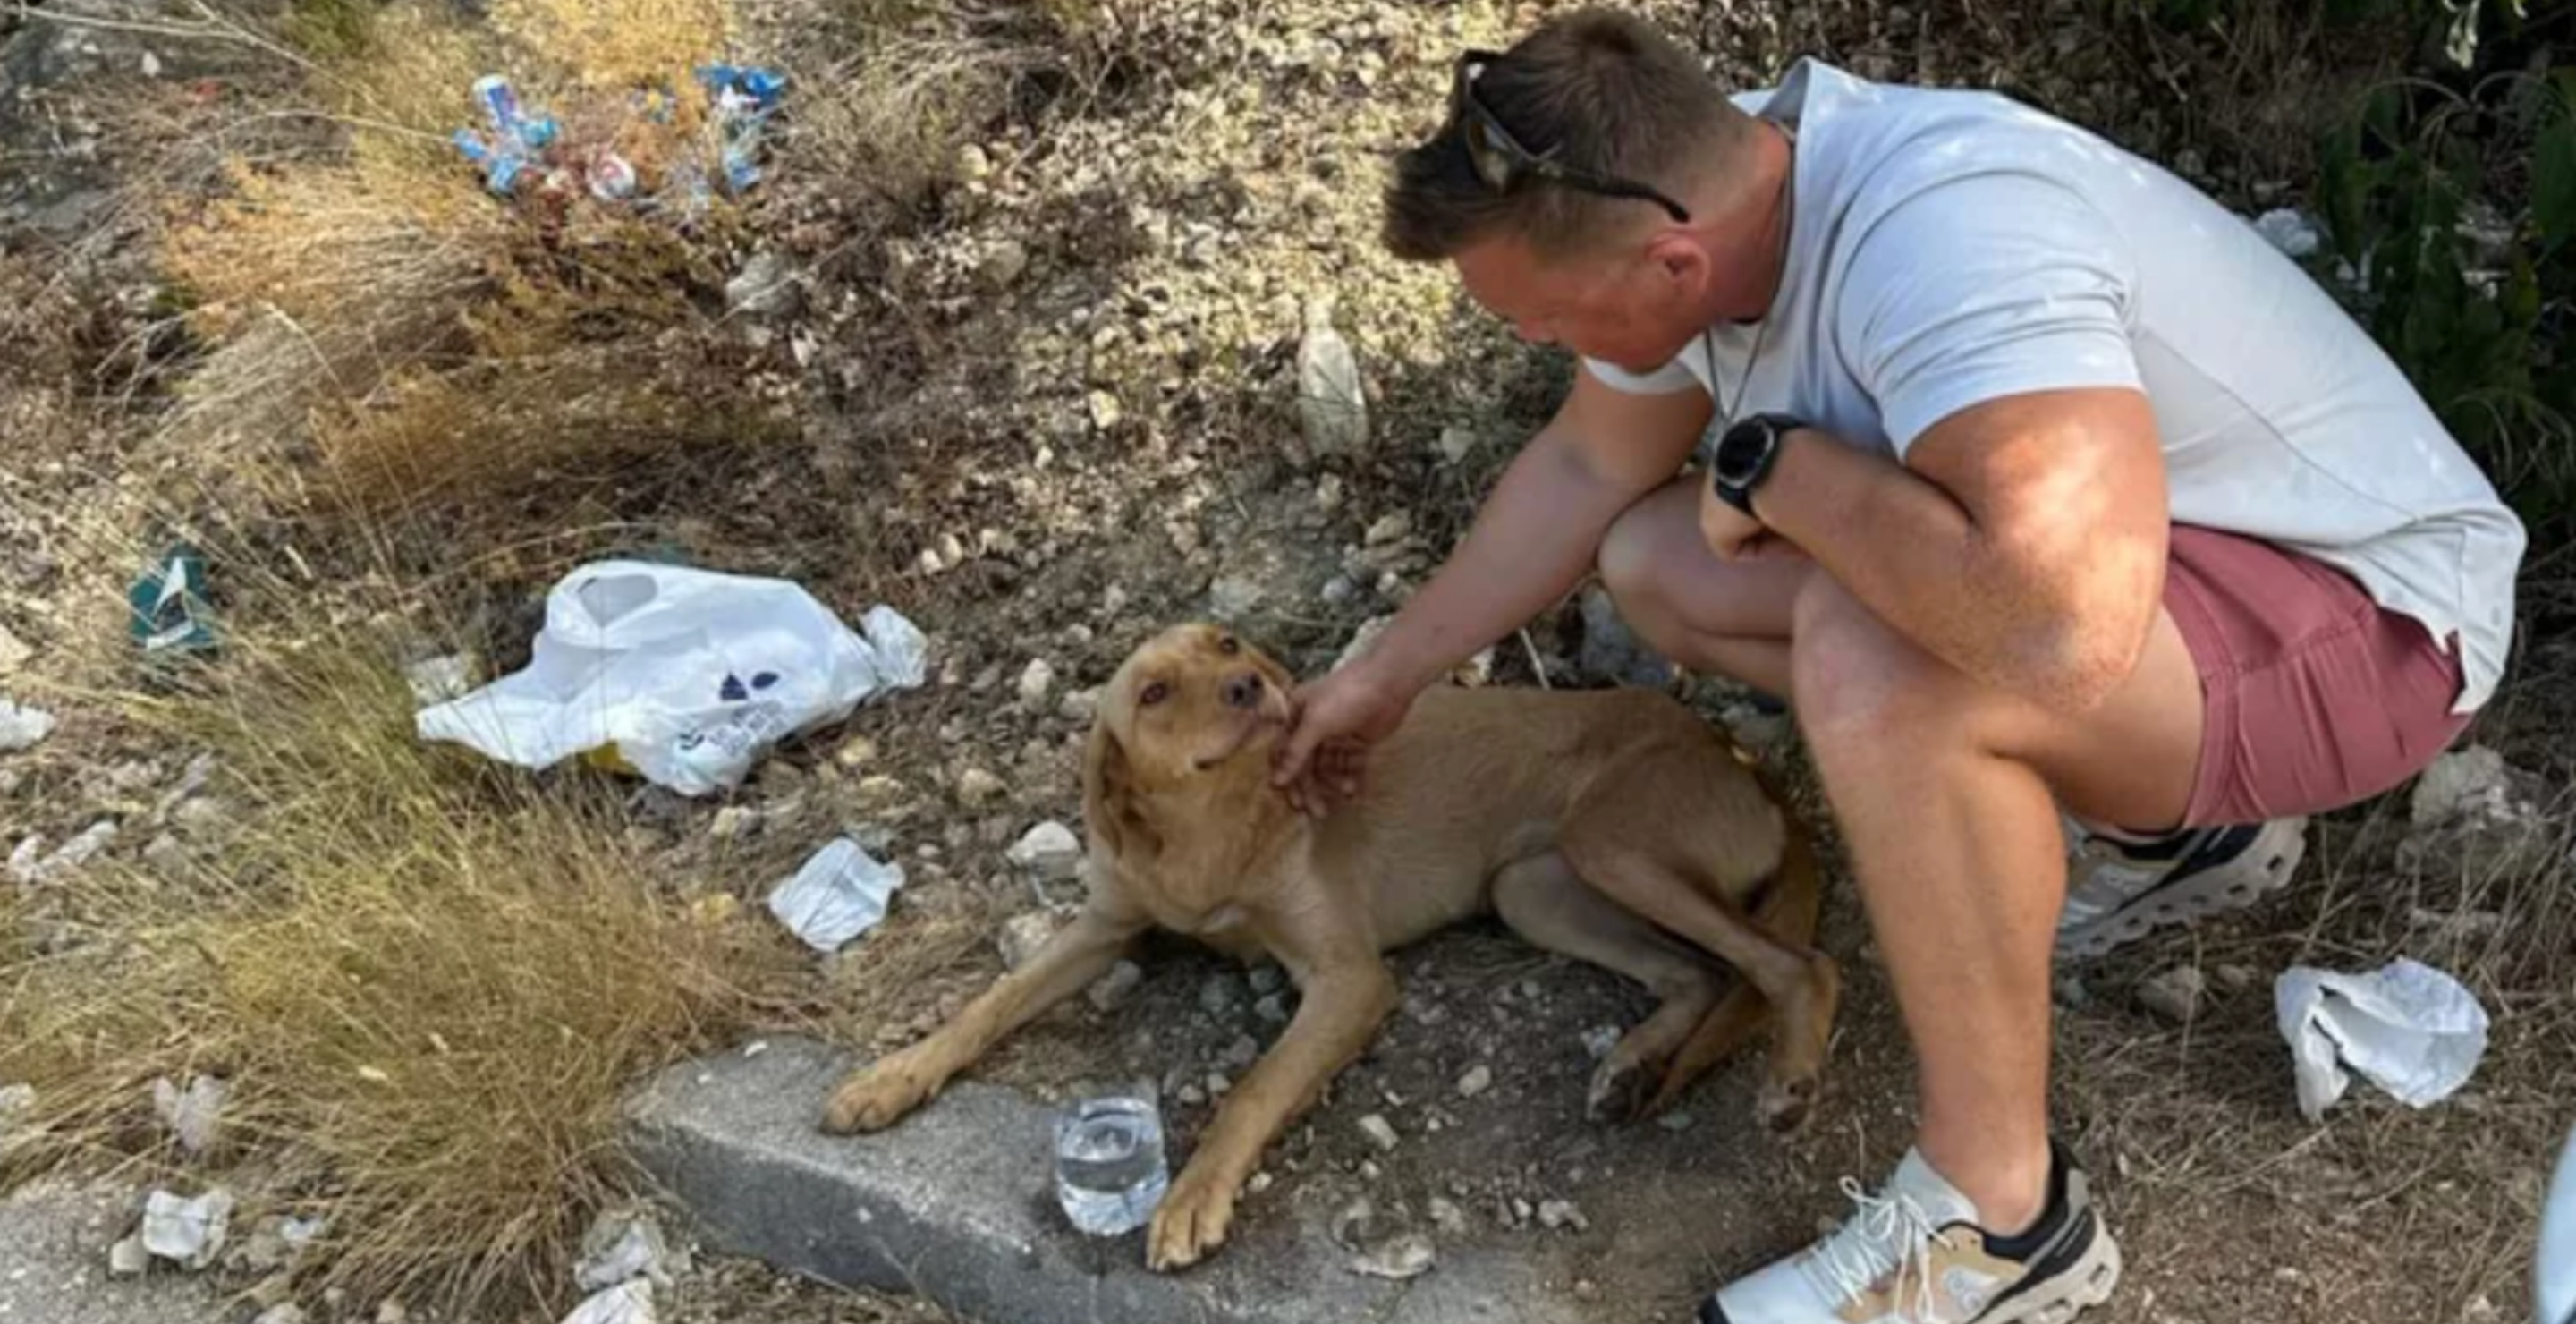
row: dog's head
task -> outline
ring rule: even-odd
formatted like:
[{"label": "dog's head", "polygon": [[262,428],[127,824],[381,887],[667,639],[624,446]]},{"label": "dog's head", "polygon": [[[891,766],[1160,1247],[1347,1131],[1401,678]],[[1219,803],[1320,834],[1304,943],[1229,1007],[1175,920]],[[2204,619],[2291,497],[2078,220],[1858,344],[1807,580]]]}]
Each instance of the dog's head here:
[{"label": "dog's head", "polygon": [[1170,628],[1134,650],[1101,692],[1086,757],[1085,808],[1088,824],[1112,855],[1154,851],[1162,845],[1164,814],[1155,812],[1158,803],[1188,800],[1195,810],[1253,812],[1261,801],[1235,802],[1238,796],[1269,797],[1269,752],[1287,722],[1293,678],[1282,666],[1224,628],[1194,623]]}]

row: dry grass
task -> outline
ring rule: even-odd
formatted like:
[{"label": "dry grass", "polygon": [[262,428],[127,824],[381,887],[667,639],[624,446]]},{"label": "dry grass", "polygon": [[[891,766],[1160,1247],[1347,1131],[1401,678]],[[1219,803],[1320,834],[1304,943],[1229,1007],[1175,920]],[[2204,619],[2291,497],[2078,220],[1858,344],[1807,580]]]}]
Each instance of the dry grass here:
[{"label": "dry grass", "polygon": [[[47,1133],[38,1162],[142,1152],[182,1183],[222,1180],[230,1157],[256,1156],[245,1197],[327,1214],[331,1224],[313,1284],[457,1305],[526,1297],[560,1302],[565,1257],[589,1211],[621,1189],[622,1169],[611,1147],[618,1096],[644,1072],[740,1026],[793,958],[775,933],[726,906],[687,906],[656,887],[647,861],[619,844],[601,788],[575,783],[539,789],[412,737],[409,692],[373,648],[342,642],[244,655],[186,696],[119,699],[132,721],[223,760],[212,794],[234,807],[237,824],[219,844],[197,836],[203,864],[177,880],[128,866],[92,869],[5,905],[45,914],[0,914],[0,1078],[34,1085]],[[149,1080],[215,1071],[235,1083],[226,1118],[230,1151],[194,1171],[151,1127]],[[45,951],[30,945],[31,930],[55,935]]]}]

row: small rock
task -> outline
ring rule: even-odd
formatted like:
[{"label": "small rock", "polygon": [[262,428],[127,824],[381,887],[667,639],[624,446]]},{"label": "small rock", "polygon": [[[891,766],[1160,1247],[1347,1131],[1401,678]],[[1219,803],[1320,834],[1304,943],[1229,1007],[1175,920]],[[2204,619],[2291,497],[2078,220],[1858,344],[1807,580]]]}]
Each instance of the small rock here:
[{"label": "small rock", "polygon": [[1116,395],[1104,390],[1094,390],[1089,393],[1087,401],[1090,419],[1094,427],[1102,432],[1114,429],[1123,418],[1123,409]]},{"label": "small rock", "polygon": [[2142,981],[2136,989],[2137,1001],[2147,1010],[2164,1019],[2176,1023],[2186,1023],[2193,1019],[2207,990],[2208,979],[2197,967],[2175,967]]},{"label": "small rock", "polygon": [[986,251],[979,273],[988,286],[997,291],[1007,289],[1016,284],[1026,272],[1030,264],[1030,255],[1024,244],[1003,238]]},{"label": "small rock", "polygon": [[1537,1217],[1542,1226],[1550,1230],[1559,1230],[1570,1227],[1578,1231],[1588,1230],[1588,1220],[1574,1203],[1562,1200],[1547,1200],[1538,1206]]},{"label": "small rock", "polygon": [[710,835],[717,840],[737,840],[750,835],[759,825],[761,816],[757,810],[745,805],[726,805],[717,811],[710,828]]},{"label": "small rock", "polygon": [[856,736],[843,743],[834,754],[834,762],[843,769],[855,770],[875,760],[879,754],[879,747],[873,739],[865,736]]},{"label": "small rock", "polygon": [[474,666],[470,656],[461,653],[430,657],[404,667],[405,678],[417,704],[428,707],[463,697],[474,689]]},{"label": "small rock", "polygon": [[1474,1098],[1486,1092],[1493,1084],[1493,1073],[1488,1065],[1479,1064],[1472,1067],[1461,1076],[1456,1085],[1457,1093],[1463,1098]]},{"label": "small rock", "polygon": [[1239,982],[1232,974],[1221,972],[1208,976],[1201,988],[1198,1000],[1202,1011],[1221,1020],[1232,1017],[1239,1005]]},{"label": "small rock", "polygon": [[1022,966],[1051,940],[1057,930],[1057,916],[1043,910],[1026,912],[1012,916],[1002,924],[998,937],[998,946],[1006,968],[1016,970]]},{"label": "small rock", "polygon": [[1247,980],[1252,991],[1259,996],[1281,991],[1286,980],[1280,968],[1270,964],[1262,964],[1248,971]]},{"label": "small rock", "polygon": [[1057,706],[1057,715],[1064,720],[1087,725],[1096,719],[1098,689],[1068,691]]},{"label": "small rock", "polygon": [[1399,1145],[1399,1136],[1392,1124],[1384,1116],[1372,1113],[1363,1117],[1358,1121],[1358,1127],[1370,1142],[1382,1152],[1391,1152]]},{"label": "small rock", "polygon": [[1677,1134],[1686,1132],[1694,1126],[1697,1120],[1694,1114],[1683,1110],[1676,1110],[1666,1113],[1657,1120],[1658,1126],[1665,1131]]},{"label": "small rock", "polygon": [[1638,637],[1619,614],[1611,596],[1597,584],[1586,589],[1581,600],[1582,642],[1577,664],[1588,677],[1611,684],[1659,689],[1670,683],[1676,669]]},{"label": "small rock", "polygon": [[1367,448],[1368,420],[1364,386],[1352,347],[1331,325],[1329,308],[1320,304],[1306,313],[1307,326],[1297,352],[1299,408],[1304,438],[1315,456],[1354,455]]},{"label": "small rock", "polygon": [[1222,1064],[1237,1071],[1249,1070],[1259,1059],[1261,1051],[1259,1042],[1249,1034],[1238,1036],[1219,1059]]},{"label": "small rock", "polygon": [[1534,1209],[1526,1199],[1515,1197],[1509,1201],[1508,1209],[1514,1225],[1526,1225],[1535,1215]]},{"label": "small rock", "polygon": [[142,851],[142,859],[157,875],[165,879],[175,879],[183,876],[192,868],[193,861],[185,846],[172,834],[160,833]]},{"label": "small rock", "polygon": [[2473,815],[2495,818],[2509,817],[2513,795],[2512,774],[2502,755],[2490,747],[2476,746],[2439,756],[2420,775],[2410,795],[2409,812],[2411,826],[2420,831],[2442,827],[2456,819]]},{"label": "small rock", "polygon": [[1055,683],[1055,674],[1051,665],[1043,658],[1036,658],[1029,662],[1017,681],[1017,695],[1023,708],[1033,713],[1043,711],[1052,694]]},{"label": "small rock", "polygon": [[13,880],[22,885],[33,885],[43,878],[43,855],[44,839],[41,834],[30,834],[20,840],[10,855],[7,867]]},{"label": "small rock", "polygon": [[1429,1216],[1436,1230],[1445,1235],[1457,1236],[1465,1234],[1468,1230],[1467,1218],[1461,1206],[1444,1197],[1434,1196],[1428,1202],[1427,1207]]},{"label": "small rock", "polygon": [[1336,1242],[1353,1249],[1380,1240],[1385,1229],[1381,1225],[1376,1208],[1369,1197],[1362,1195],[1356,1197],[1335,1212],[1327,1229]]},{"label": "small rock", "polygon": [[381,1303],[376,1313],[376,1324],[408,1324],[410,1314],[407,1307],[398,1299],[389,1299]]},{"label": "small rock", "polygon": [[996,802],[1005,794],[1007,788],[998,776],[980,768],[970,768],[959,776],[956,787],[957,797],[960,803],[970,808],[981,808]]},{"label": "small rock", "polygon": [[1585,1031],[1582,1036],[1582,1042],[1588,1057],[1596,1062],[1607,1057],[1621,1037],[1620,1028],[1612,1025],[1601,1025]]},{"label": "small rock", "polygon": [[1391,1238],[1351,1260],[1351,1270],[1365,1276],[1397,1280],[1410,1279],[1430,1270],[1436,1262],[1436,1249],[1428,1236],[1418,1232],[1410,1232]]},{"label": "small rock", "polygon": [[0,753],[17,752],[32,748],[50,735],[57,725],[57,719],[48,712],[0,697]]},{"label": "small rock", "polygon": [[140,1235],[129,1235],[115,1243],[110,1249],[108,1271],[111,1277],[120,1278],[140,1277],[148,1271],[151,1256]]},{"label": "small rock", "polygon": [[2053,987],[2054,999],[2059,1006],[2069,1010],[2081,1010],[2091,1003],[2091,992],[2080,976],[2069,973],[2057,978]]},{"label": "small rock", "polygon": [[1450,425],[1442,429],[1437,442],[1438,452],[1447,463],[1454,465],[1462,463],[1475,449],[1477,438],[1473,430],[1460,425]]},{"label": "small rock", "polygon": [[1219,574],[1211,583],[1209,589],[1209,608],[1212,615],[1220,621],[1239,622],[1251,616],[1269,597],[1268,589],[1257,580],[1241,574]]},{"label": "small rock", "polygon": [[1088,999],[1095,1008],[1104,1013],[1116,1011],[1141,986],[1144,977],[1142,969],[1134,961],[1121,960],[1091,985],[1087,993]]},{"label": "small rock", "polygon": [[754,253],[746,262],[741,271],[726,283],[725,294],[729,310],[755,317],[773,317],[793,311],[799,299],[799,289],[795,274],[784,258],[774,251],[765,249]]},{"label": "small rock", "polygon": [[1209,1072],[1205,1079],[1205,1089],[1210,1099],[1222,1099],[1230,1093],[1233,1087],[1231,1079],[1224,1072]]},{"label": "small rock", "polygon": [[1078,875],[1083,858],[1083,845],[1072,831],[1061,823],[1050,820],[1033,826],[1005,852],[1010,864],[1050,880],[1070,879]]},{"label": "small rock", "polygon": [[1365,546],[1376,547],[1399,541],[1412,533],[1411,517],[1400,511],[1387,514],[1373,522],[1368,528],[1364,536]]},{"label": "small rock", "polygon": [[956,173],[962,179],[969,181],[982,181],[992,173],[992,166],[989,155],[982,146],[968,142],[959,148],[956,155]]},{"label": "small rock", "polygon": [[1202,1085],[1195,1082],[1182,1084],[1173,1094],[1183,1105],[1196,1106],[1207,1102],[1208,1097]]},{"label": "small rock", "polygon": [[2219,967],[2217,973],[2218,982],[2223,989],[2232,993],[2240,993],[2253,987],[2261,981],[2261,974],[2251,967],[2240,964],[2227,964]]},{"label": "small rock", "polygon": [[1253,1007],[1257,1018],[1267,1024],[1287,1024],[1293,1017],[1286,1004],[1285,994],[1271,993],[1260,997]]}]

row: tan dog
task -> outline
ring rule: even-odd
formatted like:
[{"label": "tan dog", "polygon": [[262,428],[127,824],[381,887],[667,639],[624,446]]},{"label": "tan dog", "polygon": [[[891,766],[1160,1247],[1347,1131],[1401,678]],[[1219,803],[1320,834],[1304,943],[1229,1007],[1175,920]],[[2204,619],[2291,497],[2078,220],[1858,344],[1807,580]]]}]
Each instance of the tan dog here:
[{"label": "tan dog", "polygon": [[[1149,926],[1188,934],[1239,958],[1274,957],[1302,989],[1302,1001],[1283,1036],[1225,1099],[1149,1227],[1149,1262],[1159,1270],[1191,1265],[1224,1241],[1238,1192],[1270,1143],[1369,1042],[1399,998],[1382,953],[1489,909],[1529,942],[1644,981],[1662,1001],[1601,1063],[1589,1092],[1594,1115],[1650,1115],[1756,1030],[1768,1008],[1773,1035],[1760,1113],[1779,1130],[1802,1122],[1821,1069],[1840,989],[1837,966],[1810,946],[1820,901],[1812,856],[1791,820],[1724,739],[1677,701],[1654,691],[1563,692],[1436,687],[1422,695],[1399,730],[1372,749],[1360,798],[1316,822],[1296,813],[1270,784],[1269,749],[1289,716],[1289,675],[1227,632],[1196,624],[1170,630],[1134,652],[1103,692],[1087,750],[1088,906],[1071,924],[932,1035],[855,1073],[833,1093],[823,1124],[833,1132],[882,1129],[930,1098],[1000,1039],[1102,975]],[[1721,1001],[1723,960],[1749,980]]]}]

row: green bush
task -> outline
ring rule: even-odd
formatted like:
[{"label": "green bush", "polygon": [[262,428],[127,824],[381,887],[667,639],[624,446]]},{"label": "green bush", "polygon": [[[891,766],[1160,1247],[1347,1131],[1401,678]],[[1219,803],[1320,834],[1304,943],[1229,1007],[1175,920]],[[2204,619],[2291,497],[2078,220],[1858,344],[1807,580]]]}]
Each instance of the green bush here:
[{"label": "green bush", "polygon": [[2374,90],[2361,113],[2328,134],[2319,161],[2318,203],[2328,236],[2315,264],[2490,472],[2528,522],[2539,547],[2564,541],[2576,531],[2576,375],[2567,361],[2566,332],[2576,294],[2576,72],[2554,44],[2576,34],[2576,5],[2556,0],[2432,0],[2348,0],[2338,8],[2374,14],[2401,6],[2423,40],[2423,66],[2412,76]]}]

